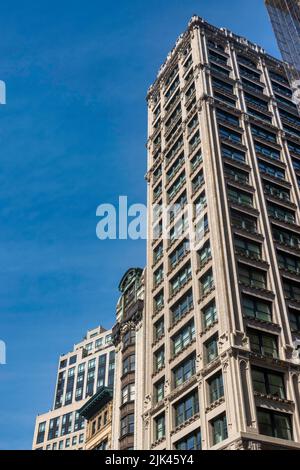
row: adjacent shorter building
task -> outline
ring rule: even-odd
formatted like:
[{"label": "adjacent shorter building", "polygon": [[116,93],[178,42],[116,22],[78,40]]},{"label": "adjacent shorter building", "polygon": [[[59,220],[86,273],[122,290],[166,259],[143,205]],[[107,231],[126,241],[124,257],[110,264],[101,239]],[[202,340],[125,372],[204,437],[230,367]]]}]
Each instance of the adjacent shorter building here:
[{"label": "adjacent shorter building", "polygon": [[86,441],[84,450],[111,450],[112,432],[113,390],[113,388],[101,387],[95,395],[88,400],[79,411],[80,416],[87,420]]},{"label": "adjacent shorter building", "polygon": [[49,412],[38,416],[36,422],[33,443],[33,450],[67,450],[84,449],[86,440],[85,421],[84,417],[79,415],[79,411],[83,404],[98,391],[106,387],[113,387],[114,381],[114,364],[115,360],[114,347],[111,340],[111,330],[107,331],[100,326],[88,331],[85,337],[80,343],[76,344],[71,352],[60,356],[57,377],[53,407]]},{"label": "adjacent shorter building", "polygon": [[[113,409],[113,449],[118,450],[130,450],[141,448],[138,441],[139,435],[134,431],[143,427],[142,413],[142,405],[144,394],[143,380],[144,366],[144,333],[143,324],[144,304],[145,282],[145,272],[139,268],[132,268],[127,271],[120,282],[119,288],[121,295],[117,305],[117,322],[112,330],[112,339],[115,346],[116,372],[117,379],[115,385]],[[137,394],[139,401],[134,400]]]}]

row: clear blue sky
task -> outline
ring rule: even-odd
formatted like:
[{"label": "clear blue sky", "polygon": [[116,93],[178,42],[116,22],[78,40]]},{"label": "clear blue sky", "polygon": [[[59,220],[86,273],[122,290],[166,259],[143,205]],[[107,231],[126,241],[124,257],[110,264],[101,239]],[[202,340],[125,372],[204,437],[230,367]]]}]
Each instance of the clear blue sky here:
[{"label": "clear blue sky", "polygon": [[0,243],[0,338],[7,343],[7,366],[0,366],[0,449],[27,449],[31,447],[35,415],[49,410],[52,403],[58,355],[67,351],[82,337],[86,330],[101,324],[108,328],[113,325],[118,282],[129,266],[143,266],[145,262],[145,247],[143,242],[115,241],[100,242],[95,236],[96,208],[102,202],[116,203],[119,195],[128,195],[129,202],[145,202],[146,188],[144,177],[146,170],[146,92],[158,69],[179,34],[185,30],[189,18],[195,13],[218,26],[224,26],[262,45],[272,54],[278,55],[263,0],[152,0],[148,2],[134,0],[44,1],[2,0],[0,20],[0,79],[6,80],[8,91],[8,105],[0,108],[0,206],[1,220]]}]

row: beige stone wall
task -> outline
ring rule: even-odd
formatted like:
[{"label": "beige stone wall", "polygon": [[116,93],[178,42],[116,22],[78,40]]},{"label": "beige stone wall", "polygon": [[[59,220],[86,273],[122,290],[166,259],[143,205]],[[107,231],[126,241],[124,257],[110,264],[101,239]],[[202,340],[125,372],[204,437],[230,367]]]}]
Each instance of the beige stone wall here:
[{"label": "beige stone wall", "polygon": [[[106,441],[107,445],[106,450],[110,450],[112,442],[112,418],[113,404],[111,400],[107,405],[102,408],[99,412],[88,421],[87,426],[87,435],[85,447],[85,450],[93,450],[97,448],[102,443]],[[104,424],[105,415],[106,413],[106,424]],[[95,426],[95,431],[93,434],[93,426]],[[97,426],[100,419],[100,427]]]}]

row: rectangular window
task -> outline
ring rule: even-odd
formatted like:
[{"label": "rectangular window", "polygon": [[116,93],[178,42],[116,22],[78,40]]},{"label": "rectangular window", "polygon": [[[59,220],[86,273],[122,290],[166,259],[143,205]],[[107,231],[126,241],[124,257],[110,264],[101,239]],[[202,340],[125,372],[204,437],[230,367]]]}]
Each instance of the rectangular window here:
[{"label": "rectangular window", "polygon": [[162,243],[157,246],[157,247],[154,251],[153,255],[154,263],[156,263],[160,260],[163,255],[163,245]]},{"label": "rectangular window", "polygon": [[257,330],[248,330],[248,335],[249,335],[251,351],[260,355],[277,359],[278,357],[278,353],[277,338],[276,336],[261,332]]},{"label": "rectangular window", "polygon": [[290,415],[270,411],[262,409],[258,409],[257,414],[260,434],[282,439],[289,440],[293,440],[293,435],[292,424]]},{"label": "rectangular window", "polygon": [[247,104],[254,105],[262,110],[266,112],[268,112],[269,108],[268,106],[268,102],[259,98],[258,98],[255,96],[246,92],[243,94],[245,95],[245,99]]},{"label": "rectangular window", "polygon": [[161,402],[164,398],[164,391],[165,385],[165,381],[164,379],[162,380],[156,384],[155,383],[154,390],[155,399],[156,403],[157,403]]},{"label": "rectangular window", "polygon": [[223,441],[228,438],[227,422],[226,415],[224,414],[211,421],[211,422],[213,441],[213,445],[215,445]]},{"label": "rectangular window", "polygon": [[57,438],[59,435],[59,429],[60,417],[58,417],[50,420],[49,427],[48,436],[48,440],[51,440]]},{"label": "rectangular window", "polygon": [[224,158],[228,158],[232,160],[235,160],[241,163],[245,163],[246,159],[246,155],[244,152],[240,151],[228,146],[222,145],[221,150],[222,148],[222,157]]},{"label": "rectangular window", "polygon": [[171,288],[172,294],[174,294],[178,291],[190,280],[192,276],[192,272],[190,262],[187,266],[178,273],[171,281]]},{"label": "rectangular window", "polygon": [[175,249],[170,256],[170,267],[173,269],[185,256],[189,251],[189,242],[185,240]]},{"label": "rectangular window", "polygon": [[209,229],[209,226],[207,214],[205,214],[200,220],[197,224],[196,227],[195,232],[195,236],[196,242],[198,242],[204,238]]},{"label": "rectangular window", "polygon": [[240,255],[244,256],[251,259],[260,260],[261,258],[261,245],[244,238],[242,238],[235,236],[234,240],[236,252]]},{"label": "rectangular window", "polygon": [[164,296],[163,289],[154,299],[154,308],[155,312],[157,312],[159,311],[163,308],[164,304]]},{"label": "rectangular window", "polygon": [[127,358],[123,360],[123,375],[124,375],[130,372],[135,371],[135,356],[134,354],[127,357]]},{"label": "rectangular window", "polygon": [[246,215],[237,211],[231,211],[232,222],[233,226],[239,229],[252,233],[257,233],[257,223],[256,219],[248,216],[244,216]]},{"label": "rectangular window", "polygon": [[44,442],[46,426],[46,422],[43,422],[39,424],[37,437],[36,444],[40,444]]},{"label": "rectangular window", "polygon": [[239,119],[235,116],[223,110],[218,108],[216,113],[218,119],[229,123],[230,124],[237,127],[239,126]]},{"label": "rectangular window", "polygon": [[215,302],[213,300],[213,302],[208,305],[208,306],[204,308],[202,312],[203,318],[204,327],[205,329],[212,325],[213,323],[217,321],[217,311]]},{"label": "rectangular window", "polygon": [[228,195],[229,199],[232,203],[242,205],[242,206],[253,207],[253,197],[252,195],[242,191],[233,189],[234,188],[229,188],[228,191]]},{"label": "rectangular window", "polygon": [[264,182],[264,191],[265,193],[270,195],[275,198],[278,199],[286,201],[290,201],[290,192],[289,190],[273,184]]},{"label": "rectangular window", "polygon": [[158,440],[163,439],[165,436],[165,415],[163,414],[155,418],[155,439]]},{"label": "rectangular window", "polygon": [[131,384],[124,386],[121,393],[122,399],[122,404],[128,403],[129,402],[133,402],[135,398],[135,384]]},{"label": "rectangular window", "polygon": [[185,348],[194,340],[195,336],[195,328],[194,321],[193,321],[179,331],[179,333],[175,335],[172,339],[173,347],[173,354],[176,355],[178,354]]},{"label": "rectangular window", "polygon": [[173,323],[177,323],[181,318],[193,308],[193,295],[192,291],[189,291],[183,298],[179,300],[171,310],[172,314],[172,321]]},{"label": "rectangular window", "polygon": [[215,402],[224,396],[224,389],[222,372],[219,372],[210,379],[209,379],[208,383],[209,389],[210,403],[214,403]]},{"label": "rectangular window", "polygon": [[204,296],[208,295],[214,288],[214,280],[212,270],[209,270],[208,273],[203,276],[200,280],[200,287],[201,295]]},{"label": "rectangular window", "polygon": [[164,348],[160,348],[154,355],[154,366],[155,372],[157,372],[161,370],[165,365],[165,355]]},{"label": "rectangular window", "polygon": [[283,283],[284,293],[286,298],[298,302],[300,302],[300,285],[297,283],[296,282],[284,281]]},{"label": "rectangular window", "polygon": [[182,173],[176,180],[169,190],[168,191],[168,198],[169,202],[173,199],[180,189],[182,188],[186,181],[186,178],[185,173]]},{"label": "rectangular window", "polygon": [[131,415],[128,415],[121,420],[121,437],[125,436],[129,434],[133,434],[134,432],[134,414],[129,414]]},{"label": "rectangular window", "polygon": [[277,138],[276,134],[274,134],[264,129],[254,125],[251,125],[252,133],[255,136],[262,138],[262,139],[270,142],[275,143],[277,142]]},{"label": "rectangular window", "polygon": [[290,211],[274,204],[272,204],[268,203],[267,207],[269,216],[278,220],[288,223],[295,223],[295,213],[294,211]]},{"label": "rectangular window", "polygon": [[97,390],[105,384],[106,370],[106,365],[107,359],[106,354],[104,354],[99,356],[98,370],[97,379]]},{"label": "rectangular window", "polygon": [[283,254],[282,252],[278,252],[278,261],[280,268],[288,271],[295,274],[300,274],[300,258],[289,255]]},{"label": "rectangular window", "polygon": [[135,336],[135,330],[129,329],[123,336],[123,347],[126,348],[131,345],[134,345],[135,343],[136,334]]},{"label": "rectangular window", "polygon": [[154,287],[156,287],[163,281],[164,277],[164,275],[163,266],[162,266],[154,272],[153,279]]},{"label": "rectangular window", "polygon": [[176,450],[185,451],[201,450],[202,448],[201,431],[197,430],[187,436],[186,436],[175,444],[175,448]]},{"label": "rectangular window", "polygon": [[290,246],[290,247],[298,249],[300,246],[300,236],[299,238],[296,234],[284,230],[280,230],[273,228],[273,237],[275,241],[281,244]]},{"label": "rectangular window", "polygon": [[192,180],[192,192],[194,193],[200,188],[204,185],[204,178],[203,171],[200,171],[196,177]]},{"label": "rectangular window", "polygon": [[204,344],[206,355],[206,363],[208,364],[210,363],[218,357],[218,336],[215,336],[210,339]]},{"label": "rectangular window", "polygon": [[61,435],[63,436],[71,433],[72,432],[73,416],[73,412],[63,415],[62,422]]},{"label": "rectangular window", "polygon": [[255,142],[255,147],[256,153],[261,155],[265,156],[274,160],[280,160],[280,151],[278,150],[276,150],[271,147],[265,145],[258,142]]},{"label": "rectangular window", "polygon": [[108,381],[107,383],[108,387],[112,387],[114,383],[115,373],[115,351],[110,351],[109,355],[108,368]]},{"label": "rectangular window", "polygon": [[230,129],[223,126],[219,125],[219,133],[221,138],[228,140],[235,143],[242,144],[242,138],[241,134],[238,133],[233,131]]},{"label": "rectangular window", "polygon": [[164,328],[164,318],[159,319],[154,325],[154,339],[155,341],[159,341],[163,337],[165,333]]},{"label": "rectangular window", "polygon": [[217,90],[224,91],[227,93],[229,93],[233,94],[233,87],[232,85],[225,82],[214,77],[213,77],[212,81],[213,87],[217,89]]},{"label": "rectangular window", "polygon": [[241,265],[239,265],[239,278],[241,283],[247,286],[258,289],[266,289],[267,285],[267,277],[265,272],[247,266]]},{"label": "rectangular window", "polygon": [[207,264],[210,259],[211,261],[211,251],[210,242],[207,242],[203,247],[198,253],[199,262],[200,268],[201,269]]},{"label": "rectangular window", "polygon": [[289,310],[289,318],[291,330],[292,332],[296,332],[296,333],[300,332],[300,312],[290,309]]},{"label": "rectangular window", "polygon": [[170,242],[171,244],[177,240],[179,240],[183,238],[184,234],[188,228],[188,220],[187,216],[184,216],[180,217],[178,222],[176,222],[175,226],[171,229],[169,234]]},{"label": "rectangular window", "polygon": [[202,150],[198,151],[191,161],[191,171],[193,172],[203,161],[203,157],[201,151]]},{"label": "rectangular window", "polygon": [[242,302],[244,314],[245,314],[247,318],[252,318],[268,322],[272,322],[272,308],[270,303],[264,301],[258,300],[260,299],[244,296]]},{"label": "rectangular window", "polygon": [[286,398],[284,382],[284,378],[283,374],[271,371],[252,367],[252,378],[254,391],[266,395],[271,395],[278,398],[284,399]]},{"label": "rectangular window", "polygon": [[285,178],[285,171],[279,168],[274,165],[270,165],[265,163],[261,161],[259,161],[258,165],[261,172],[266,174],[272,177],[277,178],[281,180],[284,180]]},{"label": "rectangular window", "polygon": [[227,177],[232,180],[239,183],[248,185],[249,183],[249,175],[248,173],[231,166],[227,165],[225,165],[224,170]]},{"label": "rectangular window", "polygon": [[194,354],[189,358],[187,359],[178,366],[173,370],[174,383],[174,387],[176,388],[181,385],[187,381],[192,377],[195,375],[196,367],[196,359]]}]

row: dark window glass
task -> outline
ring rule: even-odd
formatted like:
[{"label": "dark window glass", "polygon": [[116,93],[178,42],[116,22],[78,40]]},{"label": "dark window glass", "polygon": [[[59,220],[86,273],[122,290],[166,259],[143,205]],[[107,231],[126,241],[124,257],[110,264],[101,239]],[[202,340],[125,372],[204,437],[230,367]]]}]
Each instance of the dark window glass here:
[{"label": "dark window glass", "polygon": [[224,414],[211,421],[212,432],[213,438],[213,445],[215,445],[223,441],[228,438],[227,422],[226,415]]},{"label": "dark window glass", "polygon": [[254,391],[261,393],[265,395],[271,395],[282,399],[286,399],[284,381],[282,374],[267,370],[256,368],[252,368],[252,378]]},{"label": "dark window glass", "polygon": [[224,392],[223,377],[221,372],[220,372],[215,375],[208,381],[210,397],[210,402],[213,403],[218,400],[224,396]]},{"label": "dark window glass", "polygon": [[257,330],[248,330],[248,334],[250,339],[250,345],[253,352],[267,357],[271,357],[276,359],[278,358],[278,354],[277,337],[269,334],[263,333]]},{"label": "dark window glass", "polygon": [[259,430],[260,434],[282,439],[289,440],[293,440],[293,435],[292,424],[290,415],[270,411],[261,409],[258,409],[257,414],[258,418]]}]

